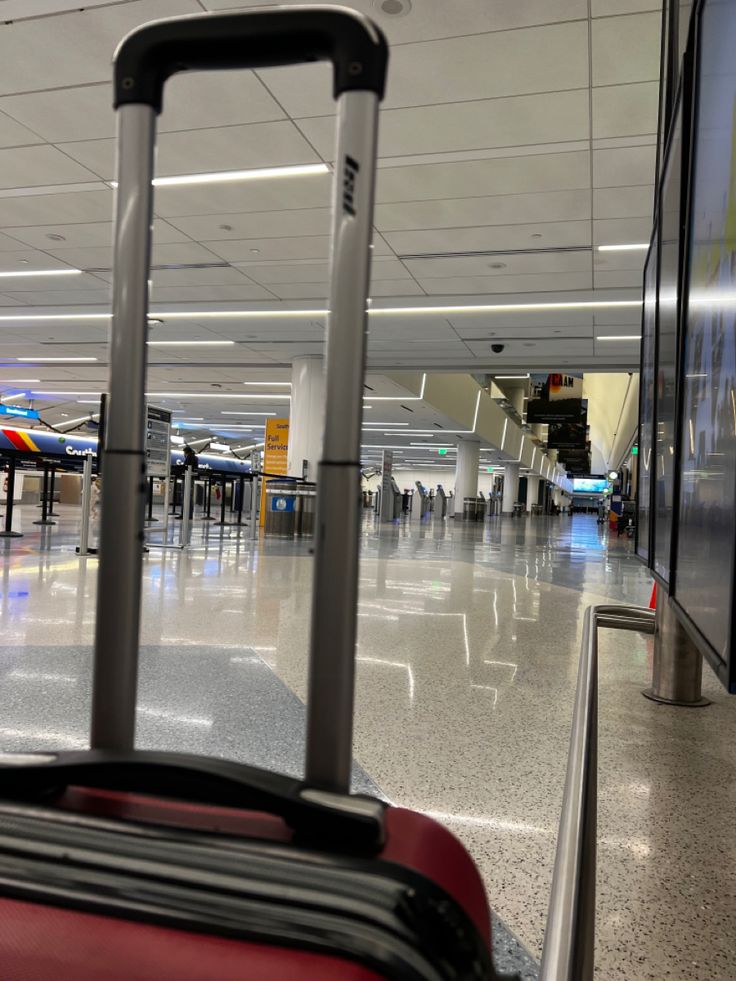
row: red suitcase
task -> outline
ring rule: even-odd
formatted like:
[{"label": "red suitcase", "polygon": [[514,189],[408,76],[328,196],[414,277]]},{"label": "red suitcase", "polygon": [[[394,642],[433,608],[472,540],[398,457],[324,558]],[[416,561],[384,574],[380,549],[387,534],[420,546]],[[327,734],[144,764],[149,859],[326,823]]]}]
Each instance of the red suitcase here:
[{"label": "red suitcase", "polygon": [[[115,58],[115,105],[118,112],[118,175],[109,406],[106,432],[90,752],[3,757],[0,779],[0,972],[2,981],[313,979],[432,981],[496,978],[490,955],[490,916],[481,878],[463,847],[445,828],[424,816],[349,792],[351,757],[360,501],[359,462],[378,103],[383,93],[388,48],[378,28],[362,16],[338,7],[301,7],[155,21],[126,37]],[[145,480],[145,374],[155,121],[167,77],[181,70],[261,67],[331,59],[338,118],[323,458],[319,468],[305,780],[301,781],[223,760],[134,750]]]}]

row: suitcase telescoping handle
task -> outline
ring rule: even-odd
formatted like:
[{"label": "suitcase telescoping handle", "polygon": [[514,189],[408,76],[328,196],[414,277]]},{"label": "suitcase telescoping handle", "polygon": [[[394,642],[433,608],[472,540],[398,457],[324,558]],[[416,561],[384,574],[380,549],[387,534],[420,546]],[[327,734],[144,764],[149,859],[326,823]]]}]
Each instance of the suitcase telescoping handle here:
[{"label": "suitcase telescoping handle", "polygon": [[369,19],[340,7],[304,7],[224,15],[206,15],[156,22],[132,33],[122,43],[115,58],[115,103],[118,110],[117,188],[108,423],[106,431],[95,645],[91,740],[93,749],[130,750],[134,745],[145,483],[145,376],[155,115],[160,111],[163,85],[171,74],[187,69],[248,68],[327,59],[333,62],[338,129],[333,196],[333,230],[326,368],[326,420],[322,460],[319,464],[307,730],[307,779],[311,784],[343,793],[350,785],[359,538],[360,448],[378,103],[383,94],[388,48],[380,30]]},{"label": "suitcase telescoping handle", "polygon": [[28,803],[44,803],[72,786],[141,794],[215,806],[261,812],[280,817],[292,829],[298,841],[327,843],[331,849],[372,852],[380,849],[384,843],[383,804],[372,798],[334,794],[309,787],[300,781],[280,774],[224,760],[186,754],[145,751],[113,752],[92,750],[87,752],[64,752],[56,754],[39,754],[36,761],[29,755],[24,755],[20,766],[11,755],[7,766],[0,753],[0,782],[3,800],[18,800]]}]

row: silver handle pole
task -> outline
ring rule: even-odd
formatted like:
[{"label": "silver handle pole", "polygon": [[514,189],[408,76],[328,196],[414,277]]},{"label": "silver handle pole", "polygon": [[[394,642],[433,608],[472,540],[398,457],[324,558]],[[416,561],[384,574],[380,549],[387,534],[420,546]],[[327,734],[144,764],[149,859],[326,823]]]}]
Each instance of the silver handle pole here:
[{"label": "silver handle pole", "polygon": [[155,121],[154,110],[145,104],[127,104],[118,109],[117,162],[118,185],[116,207],[109,399],[104,456],[104,468],[93,682],[91,746],[96,749],[128,750],[134,746],[141,589],[141,574],[144,506],[146,489],[144,448],[146,347],[152,206],[152,186]]},{"label": "silver handle pole", "polygon": [[81,523],[79,552],[80,556],[89,554],[89,541],[91,497],[92,456],[89,453],[84,459],[82,479],[81,514]]},{"label": "silver handle pole", "polygon": [[325,430],[322,459],[319,464],[307,719],[306,778],[310,783],[339,792],[349,791],[351,770],[360,515],[360,443],[367,328],[366,305],[369,284],[377,126],[378,98],[373,92],[355,91],[342,94],[337,103],[338,138],[333,196],[333,226],[327,354]]},{"label": "silver handle pole", "polygon": [[539,977],[540,981],[592,981],[594,965],[597,781],[597,714],[598,626],[651,633],[655,630],[654,612],[637,607],[617,606],[595,606],[587,608],[584,622],[581,655],[573,713],[572,729],[547,924]]},{"label": "silver handle pole", "polygon": [[193,472],[188,466],[185,470],[183,493],[181,533],[180,543],[183,548],[190,544],[191,534],[191,516],[190,512],[192,496]]}]

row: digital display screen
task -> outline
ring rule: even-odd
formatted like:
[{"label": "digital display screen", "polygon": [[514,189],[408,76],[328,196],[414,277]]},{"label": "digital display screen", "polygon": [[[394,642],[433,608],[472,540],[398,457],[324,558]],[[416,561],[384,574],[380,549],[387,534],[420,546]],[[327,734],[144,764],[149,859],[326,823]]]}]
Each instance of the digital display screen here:
[{"label": "digital display screen", "polygon": [[656,360],[656,315],[658,256],[657,237],[655,233],[645,266],[642,329],[640,385],[640,425],[638,451],[637,490],[637,502],[638,510],[636,550],[639,557],[648,564],[649,554],[651,494],[651,471],[653,456],[654,428],[654,408]]},{"label": "digital display screen", "polygon": [[653,555],[652,568],[665,582],[669,582],[673,516],[675,423],[680,294],[680,258],[683,232],[682,185],[682,98],[677,99],[662,179],[659,212],[660,217],[659,268],[657,328],[657,367],[655,391],[655,414],[656,424],[651,478],[654,482]]},{"label": "digital display screen", "polygon": [[603,478],[575,477],[573,480],[573,493],[605,493],[608,489],[608,483],[607,479]]},{"label": "digital display screen", "polygon": [[681,476],[676,574],[674,599],[706,642],[703,646],[722,680],[733,689],[736,676],[731,650],[734,561],[734,516],[736,512],[736,57],[736,0],[710,0],[702,8],[698,33],[696,109],[694,119],[694,146],[689,235],[688,280],[688,307],[684,325],[681,430]]}]

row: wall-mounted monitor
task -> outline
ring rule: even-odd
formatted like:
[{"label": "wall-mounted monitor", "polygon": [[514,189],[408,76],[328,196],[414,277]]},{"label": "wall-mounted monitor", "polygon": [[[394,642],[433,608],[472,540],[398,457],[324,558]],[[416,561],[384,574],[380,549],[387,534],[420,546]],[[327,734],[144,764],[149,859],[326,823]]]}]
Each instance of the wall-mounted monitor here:
[{"label": "wall-mounted monitor", "polygon": [[609,488],[607,479],[595,477],[573,477],[573,494],[602,494],[607,492]]},{"label": "wall-mounted monitor", "polygon": [[651,478],[653,482],[651,555],[649,565],[662,583],[669,584],[674,502],[676,402],[678,356],[680,338],[681,274],[685,216],[683,151],[689,126],[684,124],[684,110],[689,104],[689,86],[683,76],[678,92],[661,178],[658,213],[659,239],[658,257],[659,265],[656,328],[657,341],[655,399],[655,430]]},{"label": "wall-mounted monitor", "polygon": [[654,431],[654,406],[656,375],[656,329],[658,250],[658,232],[655,228],[644,268],[643,287],[642,337],[641,343],[639,425],[637,476],[637,498],[636,553],[643,562],[649,564],[651,528],[650,516],[652,487],[651,472],[653,461]]},{"label": "wall-mounted monitor", "polygon": [[736,0],[707,0],[699,6],[696,35],[692,162],[687,237],[685,314],[681,372],[679,517],[675,547],[676,569],[671,595],[680,618],[729,690],[736,693],[736,657],[732,640],[736,543],[736,56]]}]

